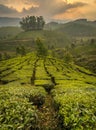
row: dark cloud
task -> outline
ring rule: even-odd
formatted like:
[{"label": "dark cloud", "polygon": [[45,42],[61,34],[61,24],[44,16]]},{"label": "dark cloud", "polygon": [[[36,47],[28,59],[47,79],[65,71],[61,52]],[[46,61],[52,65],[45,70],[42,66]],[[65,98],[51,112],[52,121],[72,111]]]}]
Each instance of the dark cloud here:
[{"label": "dark cloud", "polygon": [[[11,16],[9,15],[13,16],[11,15],[15,16],[14,15],[17,17],[22,17],[28,15],[43,15],[45,19],[51,19],[56,15],[60,14],[65,13],[70,9],[72,9],[85,6],[87,4],[85,3],[80,2],[69,4],[68,4],[66,0],[64,1],[66,2],[59,0],[21,0],[24,4],[28,5],[32,5],[32,3],[39,6],[36,7],[32,6],[31,8],[27,9],[23,8],[22,12],[18,12],[18,11],[12,8],[10,8],[4,5],[0,5],[0,17],[1,15],[4,16],[2,15]],[[2,1],[3,3],[3,0],[0,0],[0,2]],[[6,0],[4,1],[8,2],[8,0]],[[9,0],[10,1],[12,0]]]},{"label": "dark cloud", "polygon": [[88,5],[86,3],[78,2],[70,4],[68,4],[66,0],[65,1],[64,3],[64,1],[56,0],[30,0],[26,1],[30,3],[33,2],[34,2],[34,3],[39,5],[39,6],[36,11],[37,16],[38,15],[42,15],[46,18],[49,19],[47,18],[51,18],[58,14],[61,14],[66,12],[70,9],[72,9],[85,6],[86,5]]},{"label": "dark cloud", "polygon": [[7,7],[7,6],[0,4],[0,15],[7,14],[14,14],[18,13],[15,9]]},{"label": "dark cloud", "polygon": [[22,17],[28,15],[36,15],[36,12],[38,12],[38,8],[37,10],[38,7],[32,7],[28,9],[23,8],[22,12],[18,12],[16,9],[8,7],[4,5],[0,4],[0,16],[4,17],[2,16],[6,17],[5,16],[7,17],[8,15],[8,17],[13,16],[14,18],[14,16],[18,17]]}]

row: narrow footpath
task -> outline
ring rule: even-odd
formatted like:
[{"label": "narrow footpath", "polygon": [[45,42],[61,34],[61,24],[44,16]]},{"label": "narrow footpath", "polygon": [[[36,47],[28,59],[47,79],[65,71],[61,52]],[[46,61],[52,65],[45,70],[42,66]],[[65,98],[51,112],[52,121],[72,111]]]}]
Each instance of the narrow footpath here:
[{"label": "narrow footpath", "polygon": [[50,94],[47,94],[46,99],[45,97],[45,102],[41,108],[39,110],[39,119],[40,123],[39,121],[40,130],[60,130],[60,128],[58,128],[58,119],[56,111],[55,112],[53,105],[53,101],[52,103],[53,100]]}]

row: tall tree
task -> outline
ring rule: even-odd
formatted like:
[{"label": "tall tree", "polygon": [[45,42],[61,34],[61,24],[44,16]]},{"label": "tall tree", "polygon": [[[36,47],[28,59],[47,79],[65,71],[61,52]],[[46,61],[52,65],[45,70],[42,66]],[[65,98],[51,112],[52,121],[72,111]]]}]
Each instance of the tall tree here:
[{"label": "tall tree", "polygon": [[36,30],[42,30],[45,24],[45,22],[43,18],[43,16],[37,16],[39,17],[33,16],[28,16],[24,18],[23,17],[21,22],[20,20],[20,24],[23,30],[27,31]]},{"label": "tall tree", "polygon": [[42,16],[38,16],[40,17],[37,17],[37,28],[40,30],[42,30],[43,26],[44,28],[45,22]]},{"label": "tall tree", "polygon": [[46,47],[44,45],[41,39],[39,38],[37,38],[36,41],[37,52],[37,56],[40,57],[46,57],[48,53],[48,51]]},{"label": "tall tree", "polygon": [[36,30],[37,23],[36,22],[36,17],[34,16],[30,16],[30,21],[29,19],[30,27],[31,27],[30,30]]}]

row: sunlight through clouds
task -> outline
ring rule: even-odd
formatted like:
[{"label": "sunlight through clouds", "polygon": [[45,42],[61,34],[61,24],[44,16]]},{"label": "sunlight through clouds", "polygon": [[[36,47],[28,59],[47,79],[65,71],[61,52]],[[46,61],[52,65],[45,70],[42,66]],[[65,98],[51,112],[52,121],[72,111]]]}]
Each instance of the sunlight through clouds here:
[{"label": "sunlight through clouds", "polygon": [[[96,0],[0,0],[0,16],[14,16],[14,11],[16,16],[20,17],[28,15],[42,15],[46,18],[44,19],[62,19],[60,20],[67,19],[71,19],[84,18],[93,19],[91,20],[96,19],[96,15],[95,17],[96,11]],[[11,12],[12,10],[12,13],[10,13]],[[9,14],[8,13],[9,11]]]}]

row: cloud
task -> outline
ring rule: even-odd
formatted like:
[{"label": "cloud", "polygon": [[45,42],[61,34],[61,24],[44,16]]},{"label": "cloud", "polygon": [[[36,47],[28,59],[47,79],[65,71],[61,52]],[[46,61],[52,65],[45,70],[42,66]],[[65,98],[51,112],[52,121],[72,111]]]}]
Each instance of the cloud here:
[{"label": "cloud", "polygon": [[[84,13],[85,14],[87,18],[88,12],[90,16],[91,9],[94,14],[95,11],[96,13],[95,8],[91,8],[91,6],[93,7],[93,5],[89,6],[91,5],[87,3],[90,3],[90,1],[88,0],[86,3],[86,0],[73,0],[76,2],[71,2],[71,3],[66,0],[62,1],[64,0],[0,0],[1,5],[0,6],[0,17],[1,15],[4,16],[13,16],[15,15],[17,17],[23,17],[27,15],[38,15],[36,16],[40,15],[44,16],[45,20],[50,20],[56,17],[57,16],[62,16],[61,19],[65,17],[62,17],[65,15],[66,16],[68,15],[73,17],[74,18],[78,16],[84,17]],[[92,0],[93,2],[91,2],[93,4],[94,2],[94,6],[96,2],[96,0]],[[79,12],[81,13],[78,13]],[[59,18],[60,20],[60,17]]]},{"label": "cloud", "polygon": [[33,15],[31,14],[36,15],[34,14],[38,13],[38,7],[32,7],[28,9],[23,8],[22,12],[21,13],[21,14],[25,14],[26,16],[26,14]]},{"label": "cloud", "polygon": [[38,15],[42,15],[47,19],[51,19],[56,15],[60,14],[65,13],[70,9],[72,9],[82,7],[88,4],[81,2],[69,3],[68,4],[66,0],[64,1],[60,0],[62,1],[58,0],[28,0],[26,1],[28,5],[29,4],[34,3],[35,5],[39,5],[35,8],[31,7],[33,8],[23,10],[22,14],[23,12],[23,14],[26,13],[30,13]]},{"label": "cloud", "polygon": [[4,15],[9,14],[14,14],[18,13],[15,9],[7,7],[7,6],[0,4],[0,15],[2,15],[6,14]]},{"label": "cloud", "polygon": [[10,3],[9,2],[9,0],[0,0],[0,4]]},{"label": "cloud", "polygon": [[54,14],[58,15],[56,14],[62,14],[63,12],[63,14],[67,12],[68,10],[72,9],[76,8],[74,9],[82,7],[88,4],[80,2],[77,2],[72,4],[70,2],[69,4],[65,3],[63,4],[54,10]]},{"label": "cloud", "polygon": [[36,15],[37,9],[39,7],[32,7],[28,9],[23,8],[22,12],[20,12],[15,9],[11,7],[10,7],[0,4],[0,16],[5,17],[11,17],[9,16],[14,17],[22,17],[28,15]]}]

